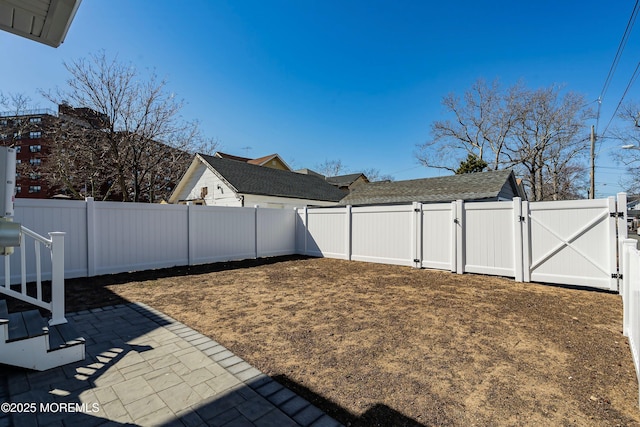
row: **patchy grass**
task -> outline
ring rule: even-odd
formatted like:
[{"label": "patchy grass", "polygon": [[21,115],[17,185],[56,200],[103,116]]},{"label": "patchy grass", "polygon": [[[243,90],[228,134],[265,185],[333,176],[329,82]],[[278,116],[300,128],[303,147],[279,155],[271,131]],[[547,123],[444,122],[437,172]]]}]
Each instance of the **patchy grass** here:
[{"label": "patchy grass", "polygon": [[509,279],[327,259],[308,259],[291,257],[73,280],[67,282],[69,311],[128,301],[142,301],[218,341],[261,370],[289,386],[345,424],[360,425],[571,425],[592,426],[639,425],[638,387],[627,339],[622,334],[622,302],[618,294],[533,284],[516,283]]}]

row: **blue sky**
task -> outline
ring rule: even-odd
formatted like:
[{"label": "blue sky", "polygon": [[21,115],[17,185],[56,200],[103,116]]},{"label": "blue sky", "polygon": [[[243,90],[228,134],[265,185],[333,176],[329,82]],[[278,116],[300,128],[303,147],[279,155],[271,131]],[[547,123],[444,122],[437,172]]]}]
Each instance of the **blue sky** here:
[{"label": "blue sky", "polygon": [[[559,83],[592,101],[598,98],[635,2],[631,0],[603,1],[460,1],[456,2],[293,0],[181,1],[83,0],[63,46],[55,49],[0,31],[0,47],[6,65],[0,67],[1,91],[31,95],[35,107],[54,107],[38,96],[36,90],[63,87],[67,75],[62,63],[85,57],[103,48],[109,56],[135,65],[143,74],[150,68],[168,81],[168,88],[186,101],[183,117],[200,121],[205,135],[220,140],[222,151],[255,157],[277,152],[294,168],[312,168],[326,160],[340,160],[353,171],[375,168],[400,180],[427,177],[443,173],[419,166],[415,158],[416,145],[428,140],[431,122],[445,117],[439,101],[450,92],[461,94],[478,78],[499,79],[505,87],[522,79],[530,89]],[[636,65],[640,43],[640,28],[634,29],[602,106],[601,130],[609,120]],[[598,197],[616,193],[620,172],[607,156],[621,144],[602,139],[596,179]],[[639,87],[633,87],[627,98],[640,100]]]}]

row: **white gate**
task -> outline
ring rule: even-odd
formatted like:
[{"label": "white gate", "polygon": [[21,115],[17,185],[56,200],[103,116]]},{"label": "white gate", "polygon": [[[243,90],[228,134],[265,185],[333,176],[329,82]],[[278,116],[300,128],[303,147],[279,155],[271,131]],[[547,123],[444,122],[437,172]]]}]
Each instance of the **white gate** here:
[{"label": "white gate", "polygon": [[529,259],[529,268],[525,273],[525,281],[529,281],[588,286],[611,290],[617,290],[616,224],[617,220],[616,205],[614,198],[572,201],[536,202],[529,203],[528,233],[524,233],[528,242],[524,242],[525,257]]}]

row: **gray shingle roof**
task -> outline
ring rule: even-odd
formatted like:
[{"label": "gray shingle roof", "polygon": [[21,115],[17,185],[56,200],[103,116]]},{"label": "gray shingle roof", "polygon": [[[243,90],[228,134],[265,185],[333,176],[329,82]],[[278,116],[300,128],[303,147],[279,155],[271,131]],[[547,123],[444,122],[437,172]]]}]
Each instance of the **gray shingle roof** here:
[{"label": "gray shingle roof", "polygon": [[475,200],[492,199],[496,200],[506,185],[510,189],[510,193],[517,193],[515,178],[510,170],[494,171],[401,181],[379,182],[367,183],[354,188],[351,193],[342,199],[341,204],[358,205],[392,203],[425,202],[446,202],[456,200]]},{"label": "gray shingle roof", "polygon": [[330,177],[326,177],[326,181],[333,185],[340,186],[349,186],[361,176],[364,174],[360,173],[353,173],[355,174],[350,174]]},{"label": "gray shingle roof", "polygon": [[312,175],[307,175],[255,165],[239,161],[199,154],[201,158],[205,161],[221,176],[240,193],[324,201],[339,202],[345,193],[320,178]]}]

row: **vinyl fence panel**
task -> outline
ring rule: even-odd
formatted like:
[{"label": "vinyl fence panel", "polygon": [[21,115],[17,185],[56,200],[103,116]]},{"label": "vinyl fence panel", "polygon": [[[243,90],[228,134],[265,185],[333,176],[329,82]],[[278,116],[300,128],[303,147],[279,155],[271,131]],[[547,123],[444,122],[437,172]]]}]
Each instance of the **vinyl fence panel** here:
[{"label": "vinyl fence panel", "polygon": [[182,205],[169,205],[111,202],[95,203],[94,218],[95,235],[93,241],[94,245],[95,267],[96,274],[106,274],[129,271],[169,267],[188,264],[188,234],[187,207]]},{"label": "vinyl fence panel", "polygon": [[256,210],[257,216],[257,257],[263,257],[276,256],[292,254],[296,243],[294,229],[295,231],[297,214],[291,209],[263,209],[261,208]]},{"label": "vinyl fence panel", "polygon": [[422,235],[421,244],[422,244],[421,259],[421,267],[455,271],[455,203],[447,204],[423,204],[421,210]]},{"label": "vinyl fence panel", "polygon": [[336,208],[316,208],[307,210],[307,226],[305,234],[305,244],[306,250],[305,254],[315,256],[344,259],[348,258],[348,249],[346,243],[346,239],[348,220],[345,207],[340,207]]},{"label": "vinyl fence panel", "polygon": [[[68,278],[87,276],[87,216],[84,202],[80,201],[26,199],[18,199],[15,203],[14,221],[20,223],[40,235],[47,236],[49,232],[54,231],[65,232],[65,271]],[[35,280],[35,251],[34,246],[29,244],[26,248],[26,260],[27,280],[31,281]],[[20,265],[19,248],[15,248],[17,254],[10,257],[11,283],[17,283],[20,279]],[[51,277],[51,262],[48,257],[42,256],[42,278],[48,281]]]},{"label": "vinyl fence panel", "polygon": [[513,204],[509,202],[485,202],[483,203],[465,203],[463,212],[465,225],[464,232],[465,257],[464,272],[516,277],[515,258],[516,250],[515,245]]},{"label": "vinyl fence panel", "polygon": [[590,286],[613,290],[617,289],[616,230],[616,210],[615,201],[613,197],[606,199],[548,202],[529,202],[529,265],[531,281]]},{"label": "vinyl fence panel", "polygon": [[[109,202],[96,202],[90,198],[85,201],[16,199],[14,220],[42,235],[52,231],[65,231],[65,278],[89,277],[97,275],[194,264],[291,254],[296,253],[296,214],[291,210],[260,208],[222,207]],[[35,280],[35,248],[29,244],[26,248],[27,281]],[[9,258],[12,283],[20,283],[20,262],[19,249]],[[46,257],[42,257],[42,278],[48,280],[51,276],[51,261]],[[0,275],[4,277],[4,261],[0,266]]]},{"label": "vinyl fence panel", "polygon": [[415,240],[415,232],[412,227],[412,218],[414,214],[412,205],[396,206],[356,207],[351,209],[351,260],[412,266],[413,262],[412,246]]}]

